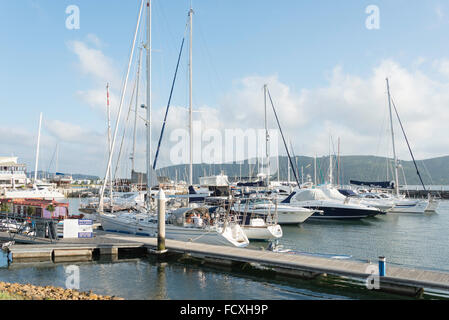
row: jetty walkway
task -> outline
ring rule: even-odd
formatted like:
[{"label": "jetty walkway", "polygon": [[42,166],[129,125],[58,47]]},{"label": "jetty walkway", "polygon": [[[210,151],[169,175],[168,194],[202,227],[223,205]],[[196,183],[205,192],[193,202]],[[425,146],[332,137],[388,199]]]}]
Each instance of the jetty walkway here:
[{"label": "jetty walkway", "polygon": [[[372,271],[377,269],[377,261],[371,262],[364,262],[344,259],[344,260],[319,257],[306,255],[283,253],[245,248],[237,248],[171,240],[167,239],[166,244],[167,254],[174,254],[185,255],[196,258],[210,264],[230,266],[241,266],[248,264],[254,267],[272,271],[276,274],[289,277],[312,279],[318,277],[329,275],[354,278],[364,281],[375,276]],[[96,229],[94,238],[86,239],[63,239],[51,242],[46,239],[33,240],[21,239],[20,235],[15,238],[16,243],[8,248],[13,264],[30,259],[59,262],[66,261],[85,261],[91,259],[94,254],[116,256],[123,250],[140,250],[146,254],[156,254],[157,238],[153,238],[104,232]],[[411,296],[419,296],[427,289],[449,292],[449,273],[400,267],[388,264],[386,276],[378,277],[379,289],[384,291]],[[0,233],[0,240],[6,240],[7,233]]]}]

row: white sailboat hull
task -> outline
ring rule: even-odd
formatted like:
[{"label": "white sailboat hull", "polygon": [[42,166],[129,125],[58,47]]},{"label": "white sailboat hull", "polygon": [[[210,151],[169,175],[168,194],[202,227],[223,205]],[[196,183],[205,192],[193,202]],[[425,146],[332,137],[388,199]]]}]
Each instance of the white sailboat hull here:
[{"label": "white sailboat hull", "polygon": [[[166,239],[170,239],[179,241],[210,244],[213,245],[219,245],[241,247],[246,247],[249,243],[248,239],[241,228],[237,225],[233,225],[228,227],[222,232],[200,228],[192,228],[180,227],[167,224],[166,227]],[[114,232],[152,237],[157,237],[158,227],[156,223],[133,223],[129,221],[119,219],[111,215],[100,214],[98,218],[105,232]]]},{"label": "white sailboat hull", "polygon": [[258,240],[267,241],[281,238],[283,234],[282,231],[281,227],[278,225],[272,225],[268,226],[243,226],[242,228],[244,232],[249,240]]},{"label": "white sailboat hull", "polygon": [[412,200],[408,201],[400,201],[396,202],[394,206],[389,211],[389,212],[396,213],[416,213],[435,212],[437,203],[436,205],[432,200],[432,204],[427,200]]}]

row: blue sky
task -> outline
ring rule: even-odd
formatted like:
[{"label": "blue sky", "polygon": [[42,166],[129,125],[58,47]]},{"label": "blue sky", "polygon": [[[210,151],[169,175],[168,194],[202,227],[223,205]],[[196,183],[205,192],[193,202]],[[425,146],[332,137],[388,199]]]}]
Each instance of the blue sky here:
[{"label": "blue sky", "polygon": [[[290,137],[294,142],[296,154],[327,154],[329,134],[346,140],[346,154],[383,154],[376,148],[378,136],[340,121],[338,113],[331,113],[343,103],[359,111],[370,106],[375,97],[368,92],[385,85],[372,82],[383,69],[392,77],[392,90],[396,87],[400,106],[409,122],[409,132],[419,158],[446,155],[448,146],[442,138],[424,146],[423,128],[440,127],[434,122],[446,118],[447,60],[449,56],[449,43],[446,39],[449,29],[449,4],[445,1],[373,1],[237,0],[220,1],[193,0],[194,12],[194,107],[215,112],[214,117],[231,125],[233,120],[219,115],[244,110],[253,89],[265,81],[272,82],[273,94],[279,91],[298,113],[293,115],[308,117],[312,113],[306,108],[323,108],[321,114],[304,122],[298,118],[297,125],[288,117],[292,114],[282,110],[282,97],[279,107]],[[60,171],[81,172],[103,175],[106,149],[102,150],[106,130],[105,112],[98,101],[101,97],[95,96],[97,104],[88,100],[89,92],[98,94],[110,75],[113,94],[118,97],[127,64],[140,1],[104,0],[26,0],[12,1],[0,0],[0,103],[2,111],[0,145],[2,155],[16,154],[32,170],[39,113],[44,115],[43,139],[41,152],[42,170],[50,163],[56,143],[60,143]],[[153,101],[155,110],[164,111],[180,43],[184,32],[190,0],[153,0]],[[185,51],[172,105],[185,107],[187,102],[187,56]],[[364,11],[368,5],[378,5],[380,12],[380,30],[368,30],[365,25],[368,14]],[[80,9],[80,30],[68,30],[65,26],[68,5],[77,5]],[[95,64],[83,65],[83,52],[94,53],[105,61],[110,70],[95,70]],[[429,101],[440,112],[446,112],[443,117],[431,118],[436,110],[423,111],[423,105],[408,105],[409,101]],[[343,100],[332,105],[339,93],[351,92],[357,98]],[[347,121],[352,112],[348,109],[340,115]],[[408,91],[421,95],[411,100]],[[372,101],[360,102],[357,94]],[[250,120],[239,125],[255,126]],[[318,137],[319,127],[327,132]],[[432,103],[428,98],[430,93],[436,99]],[[413,89],[424,87],[423,91],[418,93]],[[367,118],[366,126],[370,126],[372,119]],[[408,160],[404,147],[402,157]],[[352,121],[360,122],[361,114]],[[359,141],[351,136],[367,138]],[[170,165],[167,155],[165,165]]]}]

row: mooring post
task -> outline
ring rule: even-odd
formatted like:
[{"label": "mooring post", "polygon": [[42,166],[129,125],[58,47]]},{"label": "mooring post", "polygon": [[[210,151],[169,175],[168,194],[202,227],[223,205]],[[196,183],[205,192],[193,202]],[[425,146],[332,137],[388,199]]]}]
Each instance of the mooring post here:
[{"label": "mooring post", "polygon": [[385,276],[386,274],[386,258],[384,256],[380,256],[379,259],[379,276]]},{"label": "mooring post", "polygon": [[166,199],[164,191],[163,191],[161,187],[160,189],[157,196],[158,212],[158,233],[157,250],[160,252],[165,251],[165,207]]}]

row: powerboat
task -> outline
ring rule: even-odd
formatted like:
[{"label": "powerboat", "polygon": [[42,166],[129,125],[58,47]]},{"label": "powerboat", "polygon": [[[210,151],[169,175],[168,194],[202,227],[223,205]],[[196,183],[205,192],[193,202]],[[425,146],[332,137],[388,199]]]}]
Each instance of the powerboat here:
[{"label": "powerboat", "polygon": [[5,190],[4,195],[5,198],[18,199],[34,199],[55,200],[61,200],[65,198],[64,194],[56,190],[51,187],[42,185],[34,185],[32,189],[26,190]]},{"label": "powerboat", "polygon": [[339,191],[327,189],[315,188],[313,189],[296,189],[285,199],[281,203],[286,205],[290,205],[296,207],[302,207],[318,211],[311,215],[309,219],[316,220],[339,219],[358,219],[376,216],[377,215],[383,213],[380,209],[358,203],[351,203],[347,198],[340,194],[340,198],[334,191],[338,192]]},{"label": "powerboat", "polygon": [[274,204],[271,200],[267,199],[261,199],[256,197],[256,198],[243,199],[238,203],[233,206],[234,210],[242,212],[247,206],[249,212],[259,215],[266,215],[277,211],[277,223],[281,225],[294,224],[300,224],[307,220],[311,216],[318,210],[311,209],[282,204]]}]

